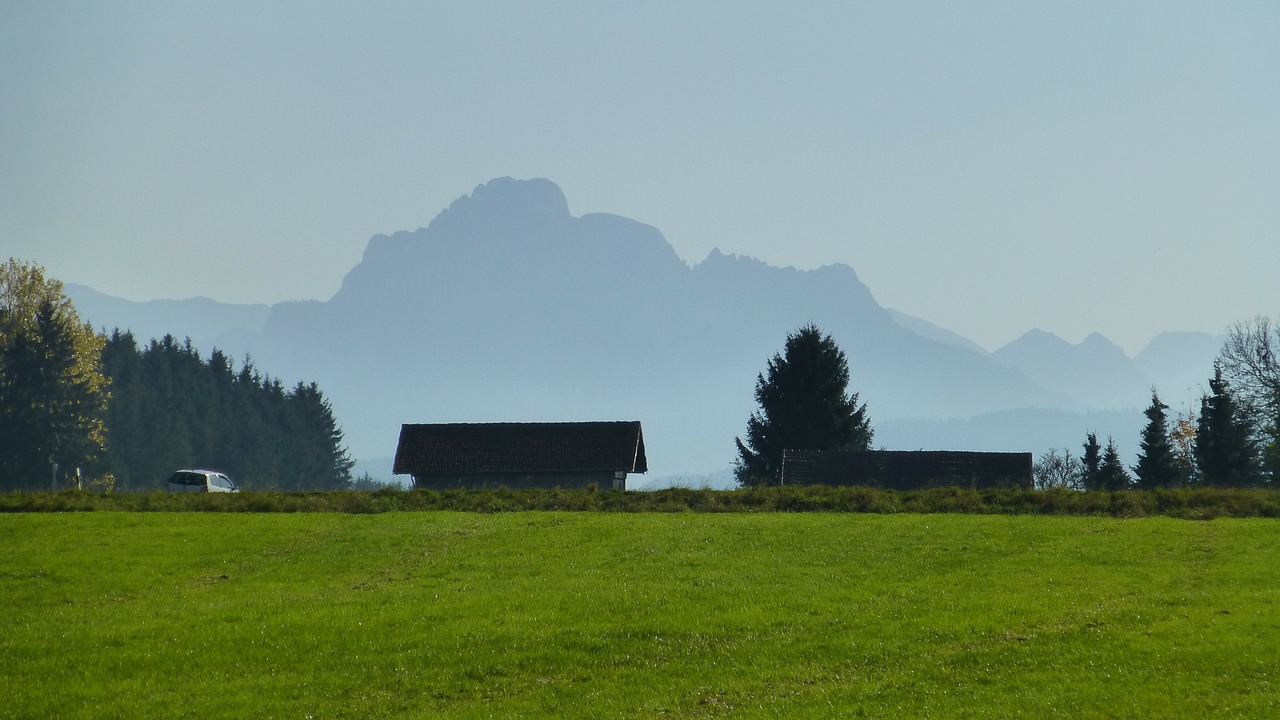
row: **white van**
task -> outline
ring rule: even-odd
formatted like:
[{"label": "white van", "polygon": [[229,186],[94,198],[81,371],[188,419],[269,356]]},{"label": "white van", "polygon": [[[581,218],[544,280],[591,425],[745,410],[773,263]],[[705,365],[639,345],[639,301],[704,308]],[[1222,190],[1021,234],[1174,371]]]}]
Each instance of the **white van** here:
[{"label": "white van", "polygon": [[238,486],[226,475],[215,471],[203,470],[184,469],[176,472],[168,479],[167,486],[168,492],[239,492]]}]

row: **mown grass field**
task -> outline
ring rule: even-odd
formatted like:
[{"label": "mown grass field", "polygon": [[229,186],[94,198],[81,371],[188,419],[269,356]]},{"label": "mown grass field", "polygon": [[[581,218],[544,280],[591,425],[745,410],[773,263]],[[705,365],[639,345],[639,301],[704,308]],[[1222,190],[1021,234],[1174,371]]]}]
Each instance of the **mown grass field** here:
[{"label": "mown grass field", "polygon": [[1280,523],[1273,519],[1182,520],[1008,515],[712,514],[522,512],[487,514],[441,512],[268,514],[87,512],[0,515],[0,718],[731,717],[1280,717]]}]

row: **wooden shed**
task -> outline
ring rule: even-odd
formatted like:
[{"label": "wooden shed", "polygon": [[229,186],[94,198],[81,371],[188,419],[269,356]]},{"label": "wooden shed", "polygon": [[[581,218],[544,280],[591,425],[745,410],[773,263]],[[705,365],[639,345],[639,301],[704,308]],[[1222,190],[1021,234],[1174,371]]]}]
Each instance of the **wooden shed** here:
[{"label": "wooden shed", "polygon": [[405,424],[403,424],[393,466],[393,473],[412,475],[414,487],[438,490],[451,489],[585,487],[593,484],[602,489],[626,489],[627,474],[647,472],[647,463],[641,425],[638,421],[615,422]]},{"label": "wooden shed", "polygon": [[996,488],[1032,488],[1032,453],[939,451],[832,451],[786,450],[783,454],[781,483],[786,484],[823,485],[858,485],[897,490],[911,490],[932,487],[958,486],[977,489]]}]

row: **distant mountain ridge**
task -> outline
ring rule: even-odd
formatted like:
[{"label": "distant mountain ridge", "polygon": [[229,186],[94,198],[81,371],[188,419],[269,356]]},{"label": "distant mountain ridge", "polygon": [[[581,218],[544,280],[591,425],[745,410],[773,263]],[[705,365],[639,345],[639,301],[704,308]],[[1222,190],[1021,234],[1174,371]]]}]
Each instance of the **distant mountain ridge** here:
[{"label": "distant mountain ridge", "polygon": [[754,377],[791,331],[811,320],[832,334],[848,352],[855,386],[871,406],[872,417],[953,417],[1033,405],[1058,405],[1063,401],[1019,375],[971,352],[923,338],[899,326],[848,266],[833,265],[810,271],[772,267],[757,260],[714,251],[698,265],[687,266],[654,227],[608,214],[571,215],[560,190],[549,181],[498,179],[453,203],[424,229],[371,240],[363,258],[328,302],[282,303],[272,308],[256,354],[264,368],[284,367],[320,381],[333,398],[355,443],[392,442],[400,422],[641,418],[656,469],[667,459],[673,471],[712,471],[732,461],[732,442],[752,410]]},{"label": "distant mountain ridge", "polygon": [[1157,389],[1166,401],[1186,400],[1189,395],[1198,396],[1198,389],[1207,379],[1224,338],[1205,333],[1171,332],[1159,334],[1132,360],[1117,346],[1098,333],[1092,333],[1076,346],[1042,330],[1033,330],[990,354],[993,359],[1022,373],[1048,390],[1068,395],[1089,410],[1114,410],[1145,406],[1149,401],[1152,388]]},{"label": "distant mountain ridge", "polygon": [[1143,375],[1121,349],[1099,334],[1093,333],[1078,345],[1072,345],[1054,335],[1038,330],[1034,330],[990,354],[995,361],[1019,371],[1046,389],[1072,397],[1086,408],[1111,409],[1141,407],[1149,394],[1151,381]]},{"label": "distant mountain ridge", "polygon": [[966,349],[981,355],[986,355],[987,351],[975,342],[949,330],[940,327],[923,319],[892,309],[886,309],[892,318],[901,326],[922,337]]},{"label": "distant mountain ridge", "polygon": [[63,287],[66,294],[73,302],[80,317],[107,331],[117,328],[128,329],[142,342],[169,334],[181,339],[190,337],[196,346],[204,348],[249,348],[255,343],[270,314],[271,306],[263,304],[236,304],[220,303],[205,297],[171,300],[132,301],[103,294],[83,285],[68,283]]},{"label": "distant mountain ridge", "polygon": [[[335,295],[327,301],[280,302],[261,314],[261,306],[234,306],[226,316],[200,316],[202,305],[180,306],[193,313],[186,326],[242,346],[219,346],[234,358],[249,352],[262,370],[283,378],[315,380],[330,398],[356,457],[390,456],[401,422],[641,419],[654,474],[715,474],[732,461],[733,436],[741,435],[753,406],[754,380],[789,332],[810,321],[832,334],[850,358],[852,387],[867,402],[879,442],[912,448],[911,427],[933,444],[944,443],[948,426],[1034,407],[1062,413],[1127,407],[1141,409],[1150,377],[1100,335],[1074,347],[1045,334],[1031,334],[991,354],[956,334],[880,306],[851,267],[836,264],[809,271],[772,267],[758,260],[714,251],[699,264],[687,265],[654,227],[607,213],[573,216],[562,191],[549,180],[499,178],[456,200],[423,228],[373,237]],[[1001,436],[946,444],[954,449],[1033,450],[1075,442],[1078,437],[1034,437],[1034,428],[1021,428],[1013,448]],[[81,313],[98,325],[155,327],[160,315],[143,318],[140,307],[97,302]],[[1202,338],[1191,335],[1170,341],[1168,352],[1204,345]],[[1143,361],[1147,369],[1168,372],[1155,352]],[[181,337],[192,332],[176,326],[166,331]],[[1090,382],[1091,371],[1107,374]]]}]

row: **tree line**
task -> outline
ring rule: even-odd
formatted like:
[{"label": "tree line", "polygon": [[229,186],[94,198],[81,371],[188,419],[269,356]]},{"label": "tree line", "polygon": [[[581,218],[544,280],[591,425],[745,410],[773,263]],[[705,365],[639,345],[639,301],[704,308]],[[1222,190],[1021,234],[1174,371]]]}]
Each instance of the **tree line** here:
[{"label": "tree line", "polygon": [[1087,433],[1081,458],[1076,459],[1068,449],[1046,451],[1035,464],[1035,479],[1038,487],[1065,487],[1089,490],[1157,489],[1202,486],[1225,487],[1269,487],[1280,480],[1280,341],[1280,327],[1263,316],[1231,326],[1208,381],[1208,390],[1201,394],[1198,411],[1170,422],[1167,406],[1154,388],[1145,414],[1147,421],[1141,434],[1138,462],[1128,472],[1112,439],[1103,450],[1094,431]]},{"label": "tree line", "polygon": [[216,349],[204,360],[189,341],[179,343],[169,335],[140,349],[131,333],[114,331],[103,352],[103,366],[116,399],[107,406],[108,458],[120,489],[153,489],[178,467],[210,467],[224,471],[245,488],[259,490],[331,490],[349,487],[352,462],[342,444],[342,433],[325,398],[315,383],[298,383],[287,390],[280,380],[264,375],[246,358],[237,371],[229,357]]},{"label": "tree line", "polygon": [[269,490],[340,489],[352,486],[351,461],[330,404],[315,383],[298,383],[290,388],[258,370],[248,358],[238,366],[216,348],[204,359],[189,341],[180,343],[170,335],[141,347],[131,333],[115,330],[109,338],[80,321],[60,282],[45,276],[42,269],[10,260],[0,270],[0,490],[45,489],[87,483],[123,490],[159,490],[172,472],[183,467],[208,467],[228,473],[245,489]]}]

